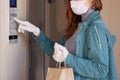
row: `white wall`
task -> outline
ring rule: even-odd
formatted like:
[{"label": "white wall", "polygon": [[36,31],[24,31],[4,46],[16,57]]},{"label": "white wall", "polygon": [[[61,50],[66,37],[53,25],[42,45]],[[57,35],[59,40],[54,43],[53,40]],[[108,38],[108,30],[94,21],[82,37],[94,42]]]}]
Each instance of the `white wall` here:
[{"label": "white wall", "polygon": [[[18,38],[18,43],[14,44],[9,44],[9,20],[8,22],[9,16],[9,0],[0,0],[0,80],[27,80],[27,75],[28,77],[27,70],[27,50],[28,52],[27,46],[28,48],[27,41],[27,37],[20,34]],[[19,12],[18,17],[21,19],[26,19],[26,0],[17,0],[18,2],[18,9],[19,7],[18,14]]]},{"label": "white wall", "polygon": [[115,45],[115,57],[117,69],[118,77],[119,79],[117,80],[120,80],[120,32],[119,34],[120,28],[120,9],[119,4],[120,6],[119,2],[120,4],[120,0],[103,0],[103,7],[104,5],[103,9],[102,14],[105,21],[108,26],[108,27],[112,34],[113,34],[117,37],[117,41]]}]

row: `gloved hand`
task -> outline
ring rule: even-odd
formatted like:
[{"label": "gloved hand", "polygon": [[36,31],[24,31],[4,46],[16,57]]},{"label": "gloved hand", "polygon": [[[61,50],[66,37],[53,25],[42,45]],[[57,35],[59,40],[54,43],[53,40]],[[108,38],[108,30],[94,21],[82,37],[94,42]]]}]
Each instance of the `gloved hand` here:
[{"label": "gloved hand", "polygon": [[69,53],[67,49],[63,46],[57,43],[55,43],[54,48],[54,50],[53,59],[58,62],[64,62],[66,58]]},{"label": "gloved hand", "polygon": [[24,33],[24,31],[32,32],[34,35],[38,36],[40,33],[40,29],[34,25],[27,21],[23,21],[19,20],[16,18],[13,19],[18,23],[19,23],[18,32],[20,32]]},{"label": "gloved hand", "polygon": [[56,62],[64,62],[64,58],[62,52],[57,48],[55,48],[53,58]]}]

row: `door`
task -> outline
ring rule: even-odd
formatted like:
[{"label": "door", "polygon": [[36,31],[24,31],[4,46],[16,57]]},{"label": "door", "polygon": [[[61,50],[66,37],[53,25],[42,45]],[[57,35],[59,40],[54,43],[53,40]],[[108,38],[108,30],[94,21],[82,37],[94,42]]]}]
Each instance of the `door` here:
[{"label": "door", "polygon": [[[45,77],[45,55],[44,53],[32,37],[32,34],[29,34],[29,80],[45,80],[44,77],[45,79],[44,75]],[[29,14],[29,20],[28,18],[29,22],[30,22],[41,29],[42,31],[46,31],[43,29],[45,28],[44,24],[45,24],[44,18],[45,16],[44,12],[45,8],[44,9],[45,1],[46,0],[29,0],[29,9],[28,7],[29,11],[28,10]]]},{"label": "door", "polygon": [[[64,1],[62,0],[50,0],[52,1],[48,0],[29,0],[29,21],[38,27],[43,31],[45,31],[45,34],[49,37],[54,41],[58,39],[63,36],[63,34],[65,26],[66,21],[65,16],[65,8]],[[29,80],[45,80],[47,69],[47,68],[51,66],[55,66],[55,61],[53,61],[53,59],[44,54],[44,52],[39,48],[37,43],[35,41],[31,36],[31,35],[30,33],[29,42]],[[45,15],[43,12],[45,9]],[[59,38],[58,36],[59,34]]]},{"label": "door", "polygon": [[[50,16],[49,14],[50,18],[50,29],[49,27],[50,31],[50,37],[53,41],[57,41],[61,39],[63,36],[65,32],[66,24],[67,20],[66,22],[66,10],[64,0],[54,0],[50,2],[49,1],[50,7]],[[51,58],[50,59],[50,66],[55,67],[56,62]]]}]

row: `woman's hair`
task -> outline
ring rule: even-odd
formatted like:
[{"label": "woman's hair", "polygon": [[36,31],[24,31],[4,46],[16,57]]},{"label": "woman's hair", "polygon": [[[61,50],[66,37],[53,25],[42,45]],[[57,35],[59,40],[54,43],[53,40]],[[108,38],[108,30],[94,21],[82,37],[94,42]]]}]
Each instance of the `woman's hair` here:
[{"label": "woman's hair", "polygon": [[[66,11],[66,16],[67,20],[68,20],[66,29],[65,34],[65,38],[68,39],[72,36],[77,29],[78,27],[78,23],[81,22],[82,22],[82,18],[81,15],[78,15],[74,14],[70,6],[70,0],[65,0],[67,10]],[[92,7],[94,10],[98,10],[101,11],[102,9],[102,4],[101,0],[92,0]]]}]

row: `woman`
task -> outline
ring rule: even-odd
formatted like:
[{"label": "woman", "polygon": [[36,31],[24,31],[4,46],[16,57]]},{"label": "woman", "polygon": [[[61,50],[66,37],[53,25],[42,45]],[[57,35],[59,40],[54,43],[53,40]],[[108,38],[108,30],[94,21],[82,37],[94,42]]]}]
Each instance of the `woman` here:
[{"label": "woman", "polygon": [[18,29],[20,33],[26,31],[31,32],[34,34],[33,37],[37,42],[40,47],[50,56],[53,56],[54,60],[58,62],[66,62],[66,63],[68,67],[72,67],[74,72],[75,80],[117,80],[116,69],[114,61],[113,53],[113,49],[116,38],[112,35],[109,32],[104,22],[101,17],[100,12],[102,8],[102,5],[101,0],[68,0],[66,1],[67,9],[66,16],[68,20],[68,22],[66,32],[63,40],[57,43],[56,43],[52,41],[38,28],[32,24],[28,22],[24,21],[21,21],[17,19],[14,19],[20,24]]}]

